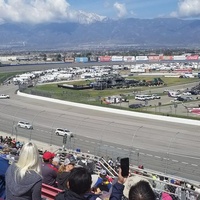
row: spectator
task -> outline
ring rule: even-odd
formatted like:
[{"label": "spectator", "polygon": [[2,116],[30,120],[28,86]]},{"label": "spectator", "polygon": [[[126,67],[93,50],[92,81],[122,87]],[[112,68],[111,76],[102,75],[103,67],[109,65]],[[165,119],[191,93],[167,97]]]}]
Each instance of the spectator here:
[{"label": "spectator", "polygon": [[112,185],[109,181],[108,179],[106,170],[102,169],[100,171],[99,177],[95,185],[93,186],[96,187],[100,188],[101,192],[102,191],[110,192],[109,191]]},{"label": "spectator", "polygon": [[156,190],[158,190],[160,192],[164,190],[165,182],[164,181],[164,177],[163,176],[159,176],[159,181],[156,181]]},{"label": "spectator", "polygon": [[169,192],[169,185],[166,184],[164,188],[164,190],[166,191],[162,192],[162,196],[161,199],[164,200],[172,200],[172,198],[168,192]]},{"label": "spectator", "polygon": [[67,157],[64,161],[64,162],[59,168],[57,176],[57,180],[56,178],[57,182],[58,188],[63,190],[66,189],[67,185],[67,182],[71,171],[74,167],[75,163],[70,161]]},{"label": "spectator", "polygon": [[9,161],[6,159],[2,157],[0,157],[0,198],[5,199],[5,175],[7,170],[9,166]]},{"label": "spectator", "polygon": [[6,143],[8,143],[8,136],[5,137],[3,142]]},{"label": "spectator", "polygon": [[38,150],[36,145],[30,142],[24,145],[20,153],[19,159],[17,163],[13,163],[8,169],[6,173],[6,199],[9,200],[26,200],[24,199],[40,200],[41,198],[42,177],[41,174],[41,164],[40,162]]},{"label": "spectator", "polygon": [[12,139],[10,135],[7,140],[8,145],[10,146],[11,144]]},{"label": "spectator", "polygon": [[43,161],[41,171],[42,169],[43,183],[44,183],[51,186],[57,187],[56,181],[57,173],[58,169],[57,168],[53,166],[52,161],[52,160],[54,157],[56,155],[50,152],[46,151],[45,153],[44,151],[43,157]]},{"label": "spectator", "polygon": [[92,177],[92,181],[91,190],[87,192],[84,196],[87,200],[101,200],[101,190],[98,188],[94,188],[94,186],[98,179],[98,175],[97,174],[93,174],[91,175]]},{"label": "spectator", "polygon": [[88,170],[82,167],[77,167],[79,168],[74,168],[71,172],[67,183],[67,187],[68,189],[58,194],[55,198],[55,200],[85,200],[84,194],[85,195],[89,190],[90,192],[92,181],[91,175],[88,171]]},{"label": "spectator", "polygon": [[156,198],[156,197],[153,190],[152,189],[150,185],[147,181],[142,180],[140,181],[136,184],[131,187],[129,193],[129,200],[155,200]]},{"label": "spectator", "polygon": [[126,198],[130,197],[129,196],[129,193],[130,189],[134,184],[135,186],[138,182],[142,181],[145,181],[149,183],[152,188],[153,190],[153,188],[149,181],[144,177],[138,176],[139,175],[134,175],[132,176],[127,178],[127,179],[124,185],[125,186],[124,189],[123,193]]},{"label": "spectator", "polygon": [[3,141],[3,136],[0,136],[0,143],[3,143],[4,139]]},{"label": "spectator", "polygon": [[111,157],[108,161],[109,166],[113,168],[114,167],[114,163]]},{"label": "spectator", "polygon": [[58,157],[54,157],[52,161],[52,165],[58,170],[60,166],[60,158]]},{"label": "spectator", "polygon": [[123,191],[125,187],[124,184],[127,179],[128,178],[124,178],[121,174],[121,168],[119,168],[118,178],[116,183],[114,184],[112,188],[112,192],[110,196],[110,200],[121,200],[123,195]]}]

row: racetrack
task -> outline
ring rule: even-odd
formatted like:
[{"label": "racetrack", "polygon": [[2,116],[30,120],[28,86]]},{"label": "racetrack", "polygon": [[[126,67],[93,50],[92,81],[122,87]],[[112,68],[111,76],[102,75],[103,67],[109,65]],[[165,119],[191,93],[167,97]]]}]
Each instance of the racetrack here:
[{"label": "racetrack", "polygon": [[[54,134],[55,129],[59,127],[70,129],[76,136],[67,144],[69,148],[79,148],[84,152],[90,152],[104,157],[111,156],[115,159],[118,157],[130,156],[132,164],[136,165],[143,164],[145,168],[151,169],[198,181],[199,180],[200,170],[199,166],[200,156],[198,149],[200,141],[199,121],[195,121],[196,125],[176,123],[176,119],[172,122],[157,120],[144,118],[111,113],[87,109],[28,98],[23,97],[15,94],[16,86],[10,85],[6,86],[1,86],[1,93],[5,93],[10,95],[12,99],[0,100],[0,130],[16,136],[22,136],[51,144],[62,146],[62,138]],[[16,123],[20,120],[26,120],[33,124],[34,129],[32,130],[17,128]]]}]

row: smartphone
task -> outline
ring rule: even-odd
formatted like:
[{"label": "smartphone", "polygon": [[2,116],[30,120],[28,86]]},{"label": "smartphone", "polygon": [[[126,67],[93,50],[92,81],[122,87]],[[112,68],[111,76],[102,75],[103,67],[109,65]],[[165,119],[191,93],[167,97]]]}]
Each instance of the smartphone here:
[{"label": "smartphone", "polygon": [[129,173],[129,158],[121,158],[120,163],[121,171],[121,175],[124,177],[128,177]]}]

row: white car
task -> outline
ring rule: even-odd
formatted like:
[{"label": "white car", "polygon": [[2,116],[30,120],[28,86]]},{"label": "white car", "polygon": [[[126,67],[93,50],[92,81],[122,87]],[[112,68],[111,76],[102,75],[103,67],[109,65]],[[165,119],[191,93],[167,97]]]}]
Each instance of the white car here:
[{"label": "white car", "polygon": [[73,134],[70,130],[62,128],[58,128],[55,130],[55,134],[59,136],[63,136],[66,135],[70,137],[73,137]]},{"label": "white car", "polygon": [[153,98],[156,99],[161,99],[161,97],[156,94],[152,94]]},{"label": "white car", "polygon": [[17,125],[18,127],[23,128],[29,129],[33,129],[33,127],[29,122],[19,121]]},{"label": "white car", "polygon": [[9,95],[1,94],[0,95],[0,99],[9,99],[11,97]]},{"label": "white car", "polygon": [[192,94],[189,92],[183,92],[183,95],[190,96]]}]

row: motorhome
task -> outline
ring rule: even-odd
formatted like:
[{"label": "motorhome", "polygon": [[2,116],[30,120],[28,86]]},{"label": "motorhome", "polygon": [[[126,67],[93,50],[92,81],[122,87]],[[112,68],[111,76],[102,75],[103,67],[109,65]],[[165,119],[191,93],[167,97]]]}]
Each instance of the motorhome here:
[{"label": "motorhome", "polygon": [[177,98],[175,97],[180,97],[181,95],[179,92],[175,91],[168,91],[168,96],[170,97]]}]

